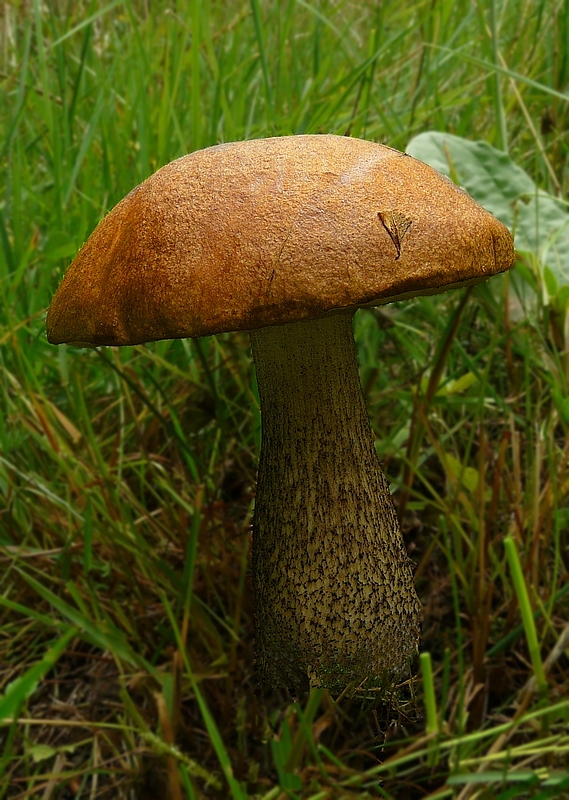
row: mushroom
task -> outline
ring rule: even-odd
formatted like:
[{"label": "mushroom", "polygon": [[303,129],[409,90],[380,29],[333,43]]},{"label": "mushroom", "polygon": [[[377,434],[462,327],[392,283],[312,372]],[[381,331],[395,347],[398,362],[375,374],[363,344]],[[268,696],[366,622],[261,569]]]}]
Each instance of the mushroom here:
[{"label": "mushroom", "polygon": [[508,230],[459,188],[425,164],[388,147],[358,139],[329,135],[301,135],[217,145],[181,158],[162,168],[130,193],[101,221],[73,262],[53,298],[47,317],[48,341],[88,346],[129,345],[167,338],[196,337],[240,329],[250,332],[261,406],[262,436],[253,531],[252,573],[255,596],[257,669],[262,683],[296,690],[323,685],[338,693],[347,685],[383,686],[404,676],[418,648],[421,607],[388,484],[381,470],[359,380],[351,320],[356,309],[476,283],[511,267],[514,247]]}]

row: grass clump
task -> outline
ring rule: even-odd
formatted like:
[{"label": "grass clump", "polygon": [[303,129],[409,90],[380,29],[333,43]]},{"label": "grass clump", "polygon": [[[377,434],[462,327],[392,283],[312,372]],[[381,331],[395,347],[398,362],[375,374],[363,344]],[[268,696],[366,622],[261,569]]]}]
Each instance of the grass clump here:
[{"label": "grass clump", "polygon": [[0,734],[0,798],[350,798],[542,798],[568,795],[568,647],[569,418],[567,288],[558,277],[553,289],[539,252],[520,252],[514,274],[464,293],[425,298],[358,314],[357,333],[362,379],[382,459],[394,491],[424,608],[423,647],[432,665],[381,702],[358,703],[347,694],[336,701],[319,689],[298,703],[280,696],[261,702],[254,683],[252,602],[248,576],[249,534],[259,436],[259,413],[247,338],[240,334],[90,352],[48,346],[42,329],[45,309],[66,265],[106,210],[155,169],[185,152],[220,141],[293,133],[349,133],[403,148],[415,134],[434,129],[488,142],[508,152],[542,190],[565,202],[568,178],[569,13],[566,2],[387,2],[364,8],[344,2],[239,3],[53,2],[22,0],[5,6],[0,17],[0,131],[2,190],[0,205]]}]

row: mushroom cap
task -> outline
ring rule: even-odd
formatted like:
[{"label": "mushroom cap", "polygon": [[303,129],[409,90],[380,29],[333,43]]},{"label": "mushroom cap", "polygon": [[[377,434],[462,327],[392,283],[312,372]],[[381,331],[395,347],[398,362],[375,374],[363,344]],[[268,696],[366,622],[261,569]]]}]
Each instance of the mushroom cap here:
[{"label": "mushroom cap", "polygon": [[186,155],[163,167],[132,191],[102,220],[71,264],[54,297],[47,316],[48,341],[93,345],[127,345],[168,338],[196,337],[232,330],[248,330],[313,318],[335,310],[378,305],[414,295],[431,293],[480,281],[509,268],[514,260],[513,240],[506,228],[458,187],[424,163],[391,148],[364,140],[332,135],[300,135],[222,144]]}]

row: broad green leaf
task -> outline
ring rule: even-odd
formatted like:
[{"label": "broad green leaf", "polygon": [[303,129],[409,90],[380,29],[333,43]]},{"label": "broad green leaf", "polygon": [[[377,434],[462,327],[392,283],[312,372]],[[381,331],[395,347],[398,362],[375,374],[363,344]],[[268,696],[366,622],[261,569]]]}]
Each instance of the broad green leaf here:
[{"label": "broad green leaf", "polygon": [[32,759],[34,763],[40,763],[45,760],[54,756],[57,754],[57,750],[45,744],[37,744],[27,748],[27,753]]},{"label": "broad green leaf", "polygon": [[479,482],[479,473],[474,467],[464,467],[460,461],[450,454],[446,454],[446,460],[447,468],[449,472],[455,480],[460,482],[463,486],[471,492],[475,491]]},{"label": "broad green leaf", "polygon": [[478,382],[478,379],[473,372],[469,371],[462,375],[456,379],[451,379],[446,382],[444,386],[442,386],[436,394],[440,396],[445,396],[455,394],[459,394],[465,391]]},{"label": "broad green leaf", "polygon": [[45,760],[49,759],[62,752],[67,753],[72,753],[76,750],[76,745],[68,745],[55,748],[45,744],[35,744],[26,748],[26,753],[31,757],[34,763],[40,763]]},{"label": "broad green leaf", "polygon": [[440,132],[427,132],[414,137],[407,146],[407,153],[429,164],[442,173],[455,179],[470,195],[514,232],[516,249],[520,252],[531,253],[537,258],[542,270],[547,267],[551,273],[547,282],[548,295],[555,284],[550,278],[554,277],[559,286],[569,284],[569,210],[566,204],[540,189],[525,171],[515,164],[507,154],[482,141],[473,142],[454,135]]}]

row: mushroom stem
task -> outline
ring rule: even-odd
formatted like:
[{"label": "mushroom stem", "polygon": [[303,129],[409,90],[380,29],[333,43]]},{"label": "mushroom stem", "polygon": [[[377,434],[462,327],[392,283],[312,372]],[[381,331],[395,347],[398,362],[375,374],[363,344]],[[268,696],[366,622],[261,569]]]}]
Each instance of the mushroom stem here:
[{"label": "mushroom stem", "polygon": [[380,466],[360,384],[352,325],[352,313],[347,312],[312,320],[250,332],[261,402],[262,438],[255,511],[252,568],[256,610],[256,647],[259,678],[264,685],[300,690],[314,685],[341,691],[350,683],[381,687],[403,676],[418,648],[421,606],[414,589],[411,562],[407,555],[387,483]]}]

